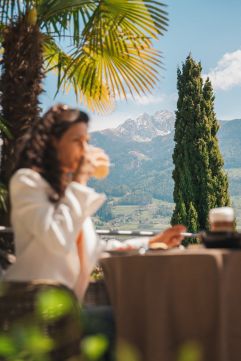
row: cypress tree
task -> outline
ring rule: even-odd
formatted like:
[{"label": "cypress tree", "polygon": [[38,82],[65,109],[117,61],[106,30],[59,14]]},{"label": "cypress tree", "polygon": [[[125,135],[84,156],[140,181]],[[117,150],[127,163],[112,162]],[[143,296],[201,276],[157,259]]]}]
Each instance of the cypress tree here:
[{"label": "cypress tree", "polygon": [[194,61],[190,54],[181,68],[177,72],[177,80],[178,98],[176,116],[174,141],[175,145],[173,155],[174,169],[173,174],[174,184],[174,197],[175,207],[172,218],[172,224],[181,223],[185,224],[190,232],[195,232],[200,229],[204,229],[208,227],[208,214],[210,209],[216,207],[229,205],[230,201],[228,191],[228,183],[227,176],[223,169],[223,160],[219,148],[217,137],[216,135],[219,127],[214,110],[214,96],[211,83],[209,79],[206,80],[204,86],[201,74],[202,69],[201,64]]},{"label": "cypress tree", "polygon": [[210,205],[212,209],[214,207],[229,206],[231,203],[230,198],[228,190],[228,178],[226,173],[223,168],[224,164],[223,158],[220,151],[217,136],[216,136],[219,129],[219,126],[214,109],[214,101],[215,99],[211,83],[208,78],[205,83],[203,88],[204,104],[205,113],[208,118],[211,125],[211,135],[209,139],[208,147],[210,168],[211,172],[211,176],[215,197],[215,199],[209,200],[214,203]]}]

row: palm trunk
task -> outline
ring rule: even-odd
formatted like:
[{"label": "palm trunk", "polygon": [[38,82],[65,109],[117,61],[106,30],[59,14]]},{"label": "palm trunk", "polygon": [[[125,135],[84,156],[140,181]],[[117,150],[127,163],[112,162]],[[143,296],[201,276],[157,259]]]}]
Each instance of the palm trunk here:
[{"label": "palm trunk", "polygon": [[[39,96],[42,91],[42,81],[44,76],[43,67],[42,44],[42,37],[38,25],[29,25],[25,18],[20,19],[17,23],[13,23],[5,30],[3,46],[4,52],[2,62],[2,75],[0,81],[1,104],[2,108],[1,111],[3,119],[5,120],[12,135],[12,140],[2,134],[3,141],[1,165],[1,183],[7,185],[16,161],[16,148],[18,143],[29,128],[36,120],[40,115]],[[3,219],[3,214],[1,214],[1,224],[9,222]]]},{"label": "palm trunk", "polygon": [[21,138],[40,115],[39,96],[42,91],[43,67],[42,44],[42,36],[37,25],[30,25],[26,22],[26,18],[22,18],[15,24],[10,24],[4,34],[4,40],[3,44],[4,52],[2,64],[2,74],[0,86],[1,88],[1,94],[2,115],[6,122],[14,139],[9,139],[4,136],[3,141],[1,172],[1,182],[7,184],[16,159],[16,146]]}]

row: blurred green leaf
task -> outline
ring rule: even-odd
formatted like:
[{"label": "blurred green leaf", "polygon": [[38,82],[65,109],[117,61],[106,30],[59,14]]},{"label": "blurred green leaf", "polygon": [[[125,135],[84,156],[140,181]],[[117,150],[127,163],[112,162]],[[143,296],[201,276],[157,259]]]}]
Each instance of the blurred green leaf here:
[{"label": "blurred green leaf", "polygon": [[36,309],[37,315],[41,318],[46,321],[53,321],[59,319],[73,310],[73,302],[71,297],[66,291],[62,290],[54,289],[50,289],[40,293],[37,300]]},{"label": "blurred green leaf", "polygon": [[[87,360],[94,361],[100,359],[108,348],[108,341],[106,337],[102,335],[97,335],[89,337],[88,337],[84,339],[81,343],[81,346],[83,354],[87,359]],[[123,361],[127,361],[125,360],[123,359]]]},{"label": "blurred green leaf", "polygon": [[5,335],[0,335],[0,355],[3,356],[8,357],[13,356],[16,352],[16,347],[13,339]]},{"label": "blurred green leaf", "polygon": [[25,349],[29,351],[29,353],[33,355],[36,354],[41,354],[49,352],[53,347],[54,343],[53,340],[43,334],[38,328],[34,327],[30,327],[30,328],[24,330],[23,329],[25,338],[24,339],[24,343]]},{"label": "blurred green leaf", "polygon": [[48,353],[53,349],[54,345],[54,341],[43,333],[43,332],[38,326],[34,325],[33,320],[28,323],[24,322],[15,326],[11,331],[11,339],[14,343],[16,350],[15,355],[8,361],[19,361],[23,360],[36,361],[48,361]]},{"label": "blurred green leaf", "polygon": [[187,343],[186,343],[180,348],[179,352],[178,361],[201,361],[202,359],[202,351],[201,347],[198,343],[194,342],[189,342]]},{"label": "blurred green leaf", "polygon": [[117,345],[116,354],[116,361],[138,361],[140,360],[140,356],[138,351],[131,345],[123,341],[119,341]]}]

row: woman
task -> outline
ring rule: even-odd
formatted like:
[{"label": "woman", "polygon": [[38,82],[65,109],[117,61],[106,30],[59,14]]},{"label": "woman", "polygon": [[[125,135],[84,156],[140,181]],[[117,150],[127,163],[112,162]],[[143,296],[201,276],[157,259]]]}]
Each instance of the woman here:
[{"label": "woman", "polygon": [[[36,279],[51,279],[64,284],[75,291],[81,300],[88,284],[89,276],[100,254],[103,250],[103,245],[96,235],[90,217],[98,210],[105,200],[105,196],[86,186],[88,180],[94,173],[99,161],[108,164],[108,158],[102,150],[90,151],[88,129],[89,118],[85,113],[60,104],[53,107],[39,120],[24,141],[19,153],[16,170],[10,181],[11,219],[15,237],[16,256],[17,262],[8,269],[4,279],[11,280],[28,281]],[[138,240],[126,242],[138,246],[157,241],[165,242],[171,247],[179,244],[182,238],[180,234],[186,229],[182,226],[176,226],[150,239]]]}]

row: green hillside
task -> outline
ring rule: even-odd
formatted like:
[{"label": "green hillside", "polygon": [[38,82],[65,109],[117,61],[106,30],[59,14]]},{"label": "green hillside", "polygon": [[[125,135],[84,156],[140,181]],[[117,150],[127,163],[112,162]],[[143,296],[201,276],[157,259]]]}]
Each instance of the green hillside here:
[{"label": "green hillside", "polygon": [[[92,181],[91,184],[97,191],[105,192],[108,197],[108,201],[107,205],[111,213],[111,217],[105,217],[105,214],[95,218],[96,223],[98,227],[106,227],[126,229],[162,229],[168,225],[171,217],[173,205],[173,200],[172,196],[173,188],[172,171],[173,167],[172,160],[172,153],[174,144],[173,139],[173,132],[165,136],[158,136],[149,142],[138,142],[130,140],[125,137],[117,136],[109,131],[107,132],[97,132],[92,134],[92,142],[97,145],[105,149],[110,156],[112,165],[110,177],[103,181]],[[229,179],[230,188],[230,192],[235,210],[237,215],[237,223],[241,230],[241,120],[227,121],[221,123],[221,127],[218,135],[221,149]]]}]

